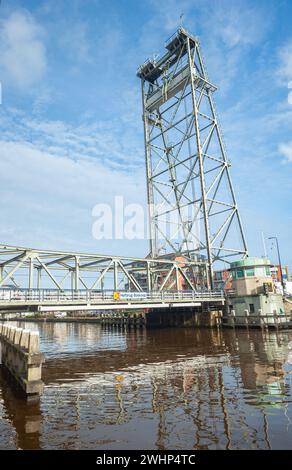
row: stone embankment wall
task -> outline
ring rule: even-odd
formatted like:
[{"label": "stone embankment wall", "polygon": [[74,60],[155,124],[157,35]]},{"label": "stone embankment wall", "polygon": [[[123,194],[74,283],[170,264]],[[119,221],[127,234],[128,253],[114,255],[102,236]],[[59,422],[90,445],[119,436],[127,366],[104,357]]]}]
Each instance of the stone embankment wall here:
[{"label": "stone embankment wall", "polygon": [[27,396],[31,396],[35,397],[40,395],[43,390],[43,383],[41,379],[42,364],[43,360],[43,355],[40,351],[40,342],[39,333],[12,326],[8,326],[4,324],[0,324],[0,363],[16,381]]}]

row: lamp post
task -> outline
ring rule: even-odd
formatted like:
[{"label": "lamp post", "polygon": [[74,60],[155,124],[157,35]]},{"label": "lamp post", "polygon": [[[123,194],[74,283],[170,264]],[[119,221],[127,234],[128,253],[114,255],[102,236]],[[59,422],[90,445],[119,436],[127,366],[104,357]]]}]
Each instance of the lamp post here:
[{"label": "lamp post", "polygon": [[284,282],[283,277],[282,266],[281,262],[279,246],[278,242],[278,238],[276,237],[269,237],[270,240],[274,239],[275,241],[276,239],[277,251],[278,255],[278,259],[280,270],[281,282],[283,290],[283,295],[284,293]]}]

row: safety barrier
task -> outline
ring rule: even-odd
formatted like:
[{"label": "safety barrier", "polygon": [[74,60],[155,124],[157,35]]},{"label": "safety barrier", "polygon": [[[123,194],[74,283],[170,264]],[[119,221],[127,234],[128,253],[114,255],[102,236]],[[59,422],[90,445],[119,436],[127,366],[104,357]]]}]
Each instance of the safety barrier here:
[{"label": "safety barrier", "polygon": [[83,301],[97,303],[102,303],[108,301],[136,301],[174,301],[178,300],[187,301],[191,301],[203,299],[224,299],[224,291],[213,291],[209,290],[203,291],[151,291],[147,292],[131,291],[120,291],[116,292],[111,290],[96,291],[92,290],[65,290],[61,291],[56,289],[0,289],[0,304],[13,303],[26,303],[33,302],[37,303],[48,302],[66,302]]}]

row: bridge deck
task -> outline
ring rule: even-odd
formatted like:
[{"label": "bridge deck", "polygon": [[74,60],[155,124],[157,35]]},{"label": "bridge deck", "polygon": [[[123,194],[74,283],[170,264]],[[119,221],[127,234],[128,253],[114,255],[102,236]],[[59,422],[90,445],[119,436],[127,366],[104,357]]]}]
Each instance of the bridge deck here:
[{"label": "bridge deck", "polygon": [[212,291],[196,292],[192,291],[160,292],[119,292],[107,291],[95,292],[86,290],[74,291],[63,291],[47,289],[21,290],[12,290],[2,289],[0,292],[0,311],[23,310],[30,309],[38,311],[69,310],[104,310],[109,309],[113,310],[143,308],[158,308],[174,306],[176,307],[199,306],[205,303],[224,305],[224,294],[220,291]]}]

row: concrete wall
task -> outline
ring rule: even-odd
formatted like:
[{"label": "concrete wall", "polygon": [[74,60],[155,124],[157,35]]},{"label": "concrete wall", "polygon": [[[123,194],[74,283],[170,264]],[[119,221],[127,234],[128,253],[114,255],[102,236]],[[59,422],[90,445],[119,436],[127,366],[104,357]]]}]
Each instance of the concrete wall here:
[{"label": "concrete wall", "polygon": [[255,295],[262,294],[264,291],[264,287],[263,289],[264,284],[270,283],[272,286],[272,280],[271,278],[263,277],[249,277],[251,278],[245,277],[247,278],[235,279],[232,282],[232,289],[234,289],[237,295],[241,296],[244,295]]},{"label": "concrete wall", "polygon": [[0,362],[14,379],[27,396],[37,396],[41,394],[43,390],[43,383],[41,379],[41,371],[43,359],[43,356],[40,352],[40,348],[39,333],[3,324],[0,324],[0,336],[1,358]]},{"label": "concrete wall", "polygon": [[150,328],[180,327],[205,327],[210,328],[218,326],[221,324],[221,320],[223,313],[221,310],[211,310],[193,307],[185,308],[177,308],[173,307],[173,308],[150,309],[146,316],[146,326]]},{"label": "concrete wall", "polygon": [[[257,313],[259,309],[262,311],[262,314],[267,315],[275,313],[279,315],[284,315],[284,308],[283,299],[281,295],[277,294],[271,294],[265,295],[256,295],[234,296],[228,298],[228,306],[229,310],[235,310],[236,316],[244,316],[247,309],[250,314]],[[250,310],[252,304],[254,307],[254,312]]]},{"label": "concrete wall", "polygon": [[269,293],[268,295],[233,296],[228,298],[226,309],[226,313],[224,317],[224,324],[231,326],[270,326],[284,325],[289,326],[290,316],[287,316],[285,312],[282,295]]}]

